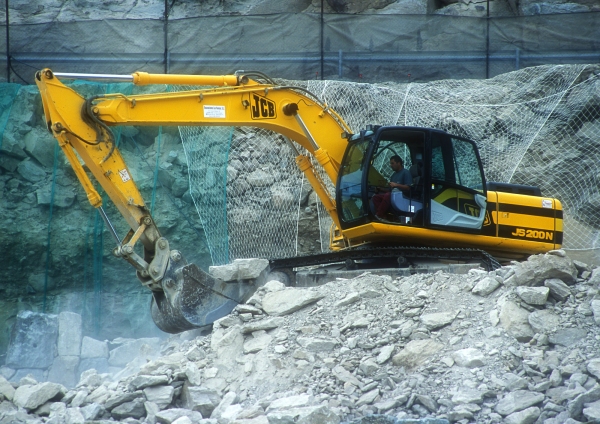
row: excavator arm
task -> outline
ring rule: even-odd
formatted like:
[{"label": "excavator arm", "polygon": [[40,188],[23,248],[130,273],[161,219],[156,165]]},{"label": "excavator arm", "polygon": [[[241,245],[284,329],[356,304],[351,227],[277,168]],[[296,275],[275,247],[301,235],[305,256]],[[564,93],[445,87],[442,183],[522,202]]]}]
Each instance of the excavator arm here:
[{"label": "excavator arm", "polygon": [[[351,131],[341,117],[310,93],[299,88],[260,83],[243,75],[209,76],[195,75],[163,75],[138,72],[130,75],[59,74],[45,68],[36,74],[36,83],[40,91],[48,129],[58,141],[83,187],[92,206],[98,209],[108,225],[117,245],[113,254],[124,259],[134,267],[141,282],[154,293],[152,315],[159,328],[169,332],[177,332],[211,323],[228,312],[250,294],[251,288],[215,281],[192,264],[188,265],[178,251],[170,249],[168,241],[161,235],[116,145],[110,127],[122,125],[159,126],[163,125],[250,126],[272,130],[300,145],[320,163],[335,186],[340,165]],[[207,89],[139,95],[108,94],[87,99],[60,81],[64,78],[97,79],[129,81],[136,85],[165,84],[196,86],[215,86]],[[313,167],[309,156],[297,153],[296,162],[336,224],[340,228],[336,206],[324,183]],[[101,198],[85,168],[92,174],[122,215],[130,229],[122,240],[103,211]],[[138,242],[143,246],[143,256],[137,255],[135,248]]]}]

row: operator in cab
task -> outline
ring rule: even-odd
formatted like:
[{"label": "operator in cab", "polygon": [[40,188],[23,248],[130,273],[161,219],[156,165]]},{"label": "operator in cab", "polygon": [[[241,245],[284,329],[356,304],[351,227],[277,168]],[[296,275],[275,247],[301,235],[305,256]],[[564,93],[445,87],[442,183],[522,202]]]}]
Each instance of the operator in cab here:
[{"label": "operator in cab", "polygon": [[372,199],[375,210],[376,216],[381,219],[385,218],[391,205],[391,191],[396,188],[404,192],[409,193],[412,182],[412,177],[410,171],[404,167],[403,159],[397,155],[395,155],[390,158],[390,166],[394,172],[390,178],[389,184],[389,189],[377,189],[380,190],[387,190],[383,192],[375,194]]}]

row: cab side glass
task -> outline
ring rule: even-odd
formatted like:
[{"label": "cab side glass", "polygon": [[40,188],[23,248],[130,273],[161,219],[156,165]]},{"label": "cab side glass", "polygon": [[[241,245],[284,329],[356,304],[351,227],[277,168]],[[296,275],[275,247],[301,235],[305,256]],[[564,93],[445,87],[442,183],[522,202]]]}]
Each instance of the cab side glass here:
[{"label": "cab side glass", "polygon": [[483,180],[475,148],[472,144],[463,140],[452,138],[452,145],[454,153],[454,163],[455,181],[458,185],[479,191],[483,191]]},{"label": "cab side glass", "polygon": [[362,199],[362,191],[361,189],[364,170],[364,160],[365,154],[369,146],[369,140],[363,140],[355,143],[349,146],[340,171],[339,199],[342,204],[338,206],[342,221],[350,222],[365,216],[366,212],[365,206]]},{"label": "cab side glass", "polygon": [[484,179],[475,146],[466,140],[441,135],[432,136],[431,164],[431,199],[430,224],[437,226],[445,226],[468,230],[480,230],[485,216],[486,202],[483,184]]}]

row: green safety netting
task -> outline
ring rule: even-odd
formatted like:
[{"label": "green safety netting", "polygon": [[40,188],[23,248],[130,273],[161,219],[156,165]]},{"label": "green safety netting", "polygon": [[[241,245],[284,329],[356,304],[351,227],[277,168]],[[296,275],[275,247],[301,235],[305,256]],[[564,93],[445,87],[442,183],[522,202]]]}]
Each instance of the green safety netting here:
[{"label": "green safety netting", "polygon": [[[14,251],[8,244],[26,245],[31,258],[23,259],[31,268],[7,266],[0,270],[0,291],[13,282],[26,289],[32,302],[43,312],[56,313],[65,308],[80,313],[89,332],[101,336],[110,318],[101,312],[112,308],[106,303],[121,302],[129,296],[147,298],[149,306],[149,292],[142,290],[130,266],[110,253],[115,244],[98,211],[90,206],[83,191],[54,138],[46,131],[37,87],[14,84],[0,84],[0,174],[5,176],[3,181],[24,180],[15,191],[30,191],[33,203],[27,205],[27,199],[7,196],[0,203],[0,214],[7,218],[15,207],[20,210],[13,200],[27,206],[27,213],[15,214],[15,221],[20,228],[31,230],[30,212],[36,210],[36,225],[40,230],[37,240],[15,237],[3,239],[3,250]],[[139,129],[131,127],[115,127],[113,131],[117,145],[123,154],[150,210],[156,214],[159,227],[173,240],[185,239],[188,245],[191,239],[197,248],[189,257],[205,269],[210,262],[200,221],[189,213],[195,209],[181,200],[181,188],[177,197],[173,193],[168,166],[172,161],[174,148],[174,128],[166,135],[162,127]],[[131,84],[108,84],[84,82],[74,82],[73,87],[85,97],[118,92],[126,95],[141,91]],[[105,209],[122,238],[126,231],[120,215],[105,194],[101,191]],[[38,181],[27,181],[22,174],[32,178],[17,166],[23,162],[32,163],[33,169],[45,175]],[[61,286],[73,286],[73,296],[57,296],[55,290]],[[145,325],[142,320],[151,321],[147,310],[140,314],[138,325]],[[177,164],[179,169],[183,168],[184,151],[180,150],[182,161]],[[129,312],[121,312],[120,320],[127,319]],[[35,254],[40,254],[41,261],[34,261]],[[166,90],[163,85],[152,90]]]}]

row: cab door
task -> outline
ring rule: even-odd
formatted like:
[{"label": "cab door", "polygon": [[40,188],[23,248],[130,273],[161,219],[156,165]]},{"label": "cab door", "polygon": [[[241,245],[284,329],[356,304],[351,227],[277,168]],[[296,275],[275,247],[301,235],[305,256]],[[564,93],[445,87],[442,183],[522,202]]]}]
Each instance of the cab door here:
[{"label": "cab door", "polygon": [[481,228],[484,221],[486,209],[486,196],[483,170],[477,149],[474,142],[443,133],[433,132],[430,140],[429,187],[429,223],[432,228],[437,228],[457,231],[478,232]]}]

